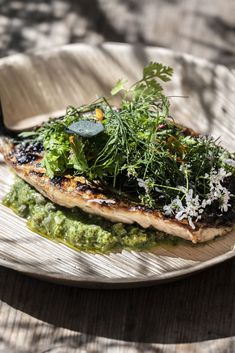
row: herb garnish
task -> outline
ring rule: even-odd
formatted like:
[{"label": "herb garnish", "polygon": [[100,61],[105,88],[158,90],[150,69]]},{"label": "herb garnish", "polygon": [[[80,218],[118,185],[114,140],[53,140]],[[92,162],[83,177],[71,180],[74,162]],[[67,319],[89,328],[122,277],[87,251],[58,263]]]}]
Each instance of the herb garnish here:
[{"label": "herb garnish", "polygon": [[86,120],[81,120],[76,122],[75,122],[68,126],[69,127],[65,130],[69,133],[73,134],[87,138],[96,136],[104,130],[104,127],[102,123],[97,123],[92,121]]},{"label": "herb garnish", "polygon": [[112,106],[105,97],[101,97],[91,104],[81,106],[80,108],[68,107],[65,116],[60,119],[51,119],[34,131],[32,135],[24,134],[19,135],[24,139],[31,139],[31,142],[42,142],[44,149],[44,156],[42,164],[50,178],[68,173],[75,175],[83,175],[91,181],[95,181],[117,193],[122,194],[150,208],[158,209],[166,214],[179,220],[187,219],[192,228],[196,228],[194,223],[210,215],[220,215],[233,209],[234,198],[229,185],[234,185],[235,168],[234,163],[234,155],[225,150],[212,138],[188,133],[187,129],[177,124],[169,115],[169,99],[164,93],[160,81],[169,81],[173,73],[172,68],[158,63],[151,63],[143,69],[143,77],[129,88],[126,88],[126,81],[120,79],[110,93],[114,95],[122,93],[121,105],[118,109]]}]

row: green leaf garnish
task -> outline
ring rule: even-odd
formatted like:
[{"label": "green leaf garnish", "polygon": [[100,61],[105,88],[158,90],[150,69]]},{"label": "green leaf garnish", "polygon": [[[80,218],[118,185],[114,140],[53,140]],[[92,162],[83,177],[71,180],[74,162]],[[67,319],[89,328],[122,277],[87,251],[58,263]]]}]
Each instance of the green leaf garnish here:
[{"label": "green leaf garnish", "polygon": [[71,144],[72,150],[73,152],[71,158],[71,162],[75,170],[81,173],[85,173],[89,167],[87,161],[86,156],[84,152],[84,147],[85,149],[84,143],[76,136]]},{"label": "green leaf garnish", "polygon": [[118,93],[122,90],[124,90],[124,86],[127,82],[127,80],[121,79],[120,81],[119,79],[111,91],[112,96],[113,95],[116,95]]},{"label": "green leaf garnish", "polygon": [[82,137],[88,138],[93,137],[99,134],[103,131],[104,131],[104,127],[102,123],[90,121],[91,120],[81,120],[76,122],[75,122],[68,126],[68,127],[66,130],[67,132],[78,135]]},{"label": "green leaf garnish", "polygon": [[[43,143],[44,151],[42,163],[48,176],[63,175],[69,171],[70,175],[82,175],[90,181],[98,182],[113,192],[133,200],[137,203],[172,214],[178,212],[178,217],[187,217],[191,224],[197,219],[201,219],[202,206],[210,208],[211,215],[215,198],[211,185],[215,185],[209,180],[221,178],[221,183],[234,172],[233,164],[235,157],[216,143],[213,139],[190,135],[183,126],[177,125],[169,115],[170,104],[162,83],[169,81],[173,73],[173,68],[159,63],[151,62],[144,68],[142,77],[130,87],[126,87],[126,80],[119,80],[111,91],[112,96],[120,94],[121,102],[119,108],[112,107],[111,103],[106,97],[101,97],[92,103],[78,108],[68,107],[65,116],[60,119],[52,119],[34,131],[19,135],[27,141]],[[218,184],[217,189],[225,203],[221,206],[217,198],[217,213],[232,208],[232,193],[227,190],[223,184]],[[96,121],[98,115],[94,113],[101,112],[100,117],[103,123]],[[234,181],[225,180],[228,185]],[[207,198],[212,194],[212,200]],[[201,205],[197,211],[197,204]]]},{"label": "green leaf garnish", "polygon": [[37,132],[35,131],[25,131],[20,133],[17,135],[21,138],[25,138],[37,136]]},{"label": "green leaf garnish", "polygon": [[170,80],[172,76],[173,72],[173,70],[171,67],[163,65],[159,63],[154,62],[150,62],[149,65],[144,68],[143,73],[143,78],[146,80],[152,79],[153,77],[157,77],[163,81],[165,82]]}]

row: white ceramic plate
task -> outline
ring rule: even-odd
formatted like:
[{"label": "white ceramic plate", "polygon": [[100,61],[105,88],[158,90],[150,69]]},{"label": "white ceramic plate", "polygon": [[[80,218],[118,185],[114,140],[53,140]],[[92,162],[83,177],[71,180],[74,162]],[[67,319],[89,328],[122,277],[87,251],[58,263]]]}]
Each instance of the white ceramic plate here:
[{"label": "white ceramic plate", "polygon": [[[45,118],[44,114],[55,111],[63,111],[67,105],[78,105],[91,101],[98,95],[107,94],[118,78],[127,78],[132,82],[141,76],[142,68],[151,60],[158,61],[171,65],[175,69],[174,80],[166,87],[170,95],[185,95],[190,98],[171,98],[171,113],[176,120],[205,134],[211,134],[216,137],[221,136],[222,144],[231,150],[235,150],[234,145],[235,81],[234,75],[226,68],[194,57],[173,52],[162,48],[138,47],[120,44],[108,44],[98,47],[76,44],[49,51],[35,53],[30,56],[18,55],[6,58],[0,60],[0,95],[4,110],[5,122],[8,127],[19,129],[35,125]],[[203,245],[160,246],[152,253],[144,252],[140,253],[124,251],[118,254],[102,255],[77,252],[63,245],[46,239],[28,230],[25,225],[25,221],[0,204],[0,265],[8,267],[36,277],[67,284],[88,287],[125,287],[147,285],[175,279],[210,267],[234,256],[235,231],[225,236]],[[11,173],[4,164],[0,162],[0,200],[8,190],[13,180]]]}]

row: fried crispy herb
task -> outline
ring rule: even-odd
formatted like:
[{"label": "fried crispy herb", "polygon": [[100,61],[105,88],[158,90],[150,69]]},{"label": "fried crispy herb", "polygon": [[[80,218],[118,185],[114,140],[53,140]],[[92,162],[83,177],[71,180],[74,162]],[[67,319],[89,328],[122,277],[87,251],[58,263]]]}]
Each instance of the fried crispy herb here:
[{"label": "fried crispy herb", "polygon": [[[184,128],[176,124],[173,119],[169,117],[169,99],[164,93],[160,81],[170,81],[173,72],[172,68],[156,63],[151,63],[143,69],[143,77],[129,88],[126,88],[126,81],[120,79],[110,93],[114,95],[123,93],[119,109],[113,107],[105,97],[101,97],[91,104],[84,105],[79,108],[68,107],[64,117],[50,120],[32,133],[21,134],[21,138],[35,142],[42,141],[44,148],[44,156],[42,164],[50,178],[68,172],[75,175],[83,175],[91,181],[97,181],[119,194],[124,194],[148,207],[164,211],[166,215],[182,220],[186,218],[191,226],[195,227],[194,223],[210,213],[220,215],[233,209],[233,195],[230,187],[234,184],[234,155],[225,150],[213,138],[187,134]],[[78,125],[90,127],[87,135],[75,129]]]}]

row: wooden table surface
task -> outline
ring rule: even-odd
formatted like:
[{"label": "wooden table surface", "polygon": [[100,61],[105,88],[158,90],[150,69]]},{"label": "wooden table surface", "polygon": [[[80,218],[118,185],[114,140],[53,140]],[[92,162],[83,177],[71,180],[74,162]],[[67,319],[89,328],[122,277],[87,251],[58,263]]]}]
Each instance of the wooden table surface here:
[{"label": "wooden table surface", "polygon": [[[31,353],[51,352],[55,353],[76,352],[115,352],[132,353],[137,352],[158,353],[235,352],[235,259],[234,259],[194,276],[172,283],[147,288],[123,290],[88,290],[57,285],[30,278],[19,273],[0,267],[0,353]],[[1,56],[8,55],[16,52],[80,41],[96,44],[105,41],[127,41],[133,43],[139,42],[151,45],[159,45],[191,53],[235,68],[235,0],[148,0],[143,2],[135,0],[121,1],[78,1],[15,1],[0,0],[0,46]]]}]

